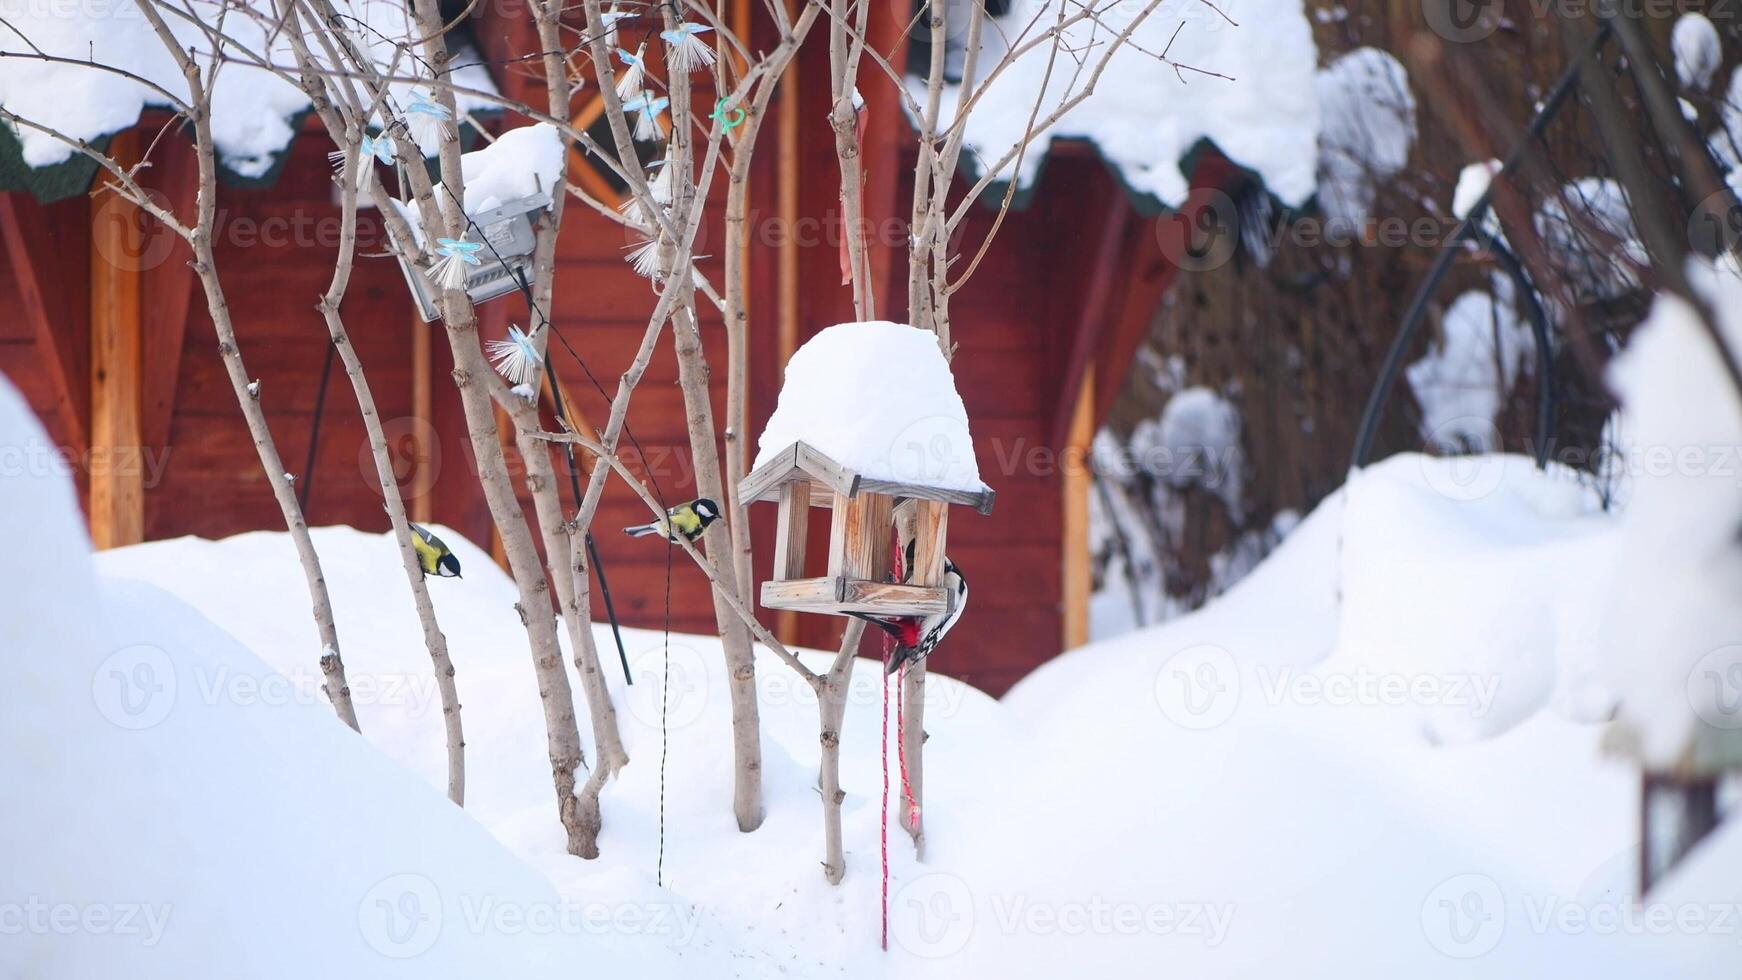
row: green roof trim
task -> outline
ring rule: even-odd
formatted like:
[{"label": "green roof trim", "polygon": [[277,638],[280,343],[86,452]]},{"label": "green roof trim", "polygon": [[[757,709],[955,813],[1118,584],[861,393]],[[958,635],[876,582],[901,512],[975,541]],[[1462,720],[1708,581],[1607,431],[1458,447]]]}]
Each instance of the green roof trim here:
[{"label": "green roof trim", "polygon": [[[1122,169],[1110,160],[1093,140],[1079,137],[1058,137],[1058,142],[1069,142],[1087,146],[1112,175],[1137,213],[1144,217],[1154,217],[1174,211],[1173,207],[1151,193],[1135,188],[1127,179]],[[1233,170],[1244,175],[1268,194],[1261,174],[1223,154],[1211,138],[1201,137],[1178,159],[1180,173],[1190,178],[1208,153],[1224,158]],[[1025,187],[1019,186],[1012,198],[1012,210],[1026,210],[1043,180],[1051,155],[1051,141],[1039,148],[1043,153],[1032,181]],[[979,204],[991,208],[999,207],[1010,181],[994,181],[980,195]],[[985,172],[972,152],[962,154],[958,168],[970,181],[977,181]],[[1271,196],[1279,211],[1285,215],[1305,211],[1313,205],[1310,201],[1300,208],[1290,207]]]},{"label": "green roof trim", "polygon": [[[30,167],[23,159],[22,144],[11,126],[0,125],[0,190],[27,192],[43,204],[49,204],[88,192],[99,166],[98,162],[86,154],[75,151],[67,160],[44,167]],[[99,153],[106,152],[112,136],[104,136],[89,143],[90,147]]]}]

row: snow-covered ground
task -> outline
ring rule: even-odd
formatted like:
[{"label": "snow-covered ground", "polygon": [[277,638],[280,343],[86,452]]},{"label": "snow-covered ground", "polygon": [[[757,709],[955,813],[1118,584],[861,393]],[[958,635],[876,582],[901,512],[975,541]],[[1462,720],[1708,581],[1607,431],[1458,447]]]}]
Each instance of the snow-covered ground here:
[{"label": "snow-covered ground", "polygon": [[[879,951],[879,669],[860,662],[842,743],[848,878],[837,888],[822,881],[814,701],[772,657],[759,660],[768,820],[756,834],[738,834],[730,814],[728,702],[714,640],[629,630],[635,686],[612,682],[632,763],[604,795],[600,861],[567,858],[554,815],[536,690],[510,584],[478,549],[449,532],[468,577],[431,586],[457,670],[468,743],[467,808],[445,801],[440,709],[391,541],[340,527],[317,530],[364,737],[346,731],[319,694],[318,645],[289,541],[275,533],[157,542],[90,557],[69,484],[57,474],[0,480],[6,682],[0,689],[0,977],[547,977],[622,971],[638,976],[1443,976],[1732,977],[1742,959],[1742,830],[1720,830],[1644,908],[1631,904],[1636,775],[1598,749],[1611,698],[1591,661],[1602,591],[1587,586],[1613,562],[1621,535],[1575,480],[1502,455],[1450,461],[1403,455],[1370,469],[1312,514],[1254,574],[1200,612],[1053,660],[998,703],[947,678],[933,681],[927,715],[927,862],[917,864],[900,830],[891,833],[891,950]],[[13,392],[0,384],[0,446],[44,438]],[[658,887],[662,672],[670,662],[663,879]],[[973,659],[975,638],[953,634],[934,667]]]}]

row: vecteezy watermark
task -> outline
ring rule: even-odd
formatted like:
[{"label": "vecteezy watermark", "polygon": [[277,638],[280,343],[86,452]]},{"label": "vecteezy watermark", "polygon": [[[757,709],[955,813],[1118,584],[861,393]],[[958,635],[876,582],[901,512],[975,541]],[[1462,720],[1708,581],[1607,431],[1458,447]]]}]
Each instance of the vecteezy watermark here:
[{"label": "vecteezy watermark", "polygon": [[91,684],[93,703],[103,717],[120,728],[137,731],[152,728],[167,718],[178,697],[179,682],[173,661],[163,649],[149,644],[134,644],[114,651],[101,662],[93,673]]},{"label": "vecteezy watermark", "polygon": [[81,451],[32,439],[20,444],[0,446],[0,479],[51,476],[69,478],[80,472],[93,477],[138,477],[145,490],[160,486],[173,449],[144,446],[96,446]]},{"label": "vecteezy watermark", "polygon": [[668,946],[686,946],[693,940],[703,918],[702,910],[691,904],[675,902],[612,902],[584,901],[566,896],[553,900],[526,901],[466,892],[445,896],[432,878],[416,872],[391,875],[372,886],[359,901],[356,918],[365,944],[383,956],[402,960],[420,956],[433,948],[445,932],[456,930],[475,936],[588,936],[621,935],[663,938]]},{"label": "vecteezy watermark", "polygon": [[[391,467],[392,477],[404,499],[417,499],[432,490],[441,472],[442,449],[439,435],[432,424],[419,416],[401,416],[385,421],[382,426],[388,461]],[[381,482],[373,447],[366,437],[358,447],[357,464],[365,484],[380,493]]]},{"label": "vecteezy watermark", "polygon": [[[184,665],[180,672],[164,649],[147,644],[136,644],[117,650],[106,658],[92,674],[92,696],[100,714],[116,726],[131,730],[149,729],[163,722],[178,703],[223,704],[251,707],[328,703],[324,676],[314,667],[298,667],[286,672],[251,672],[220,664]],[[353,671],[347,676],[353,704],[389,707],[412,718],[441,711],[439,683],[429,671],[408,673]]]},{"label": "vecteezy watermark", "polygon": [[1464,873],[1443,880],[1425,896],[1420,912],[1424,936],[1434,949],[1452,958],[1473,959],[1490,953],[1502,942],[1509,928],[1537,935],[1665,937],[1678,935],[1732,937],[1742,946],[1742,902],[1680,902],[1640,901],[1621,894],[1590,898],[1571,898],[1551,892],[1520,891],[1508,896],[1495,878],[1483,873]]},{"label": "vecteezy watermark", "polygon": [[432,948],[439,939],[443,928],[444,911],[441,893],[433,881],[422,874],[404,873],[388,877],[371,887],[359,903],[357,911],[359,929],[367,945],[385,957],[402,959],[418,956]]},{"label": "vecteezy watermark", "polygon": [[1504,13],[1502,0],[1422,0],[1422,10],[1425,22],[1436,35],[1455,43],[1472,43],[1481,41],[1492,35],[1501,25]]},{"label": "vecteezy watermark", "polygon": [[151,948],[160,943],[173,911],[173,905],[130,902],[102,903],[83,903],[48,901],[32,894],[21,901],[0,901],[0,936],[112,936],[138,938],[140,947]]},{"label": "vecteezy watermark", "polygon": [[1212,644],[1199,644],[1176,652],[1164,662],[1154,681],[1154,695],[1164,716],[1179,727],[1196,731],[1218,727],[1232,717],[1239,705],[1242,685],[1241,670],[1228,650]]},{"label": "vecteezy watermark", "polygon": [[1157,218],[1153,228],[1155,240],[1163,255],[1177,268],[1190,272],[1210,271],[1227,263],[1234,255],[1240,235],[1239,212],[1232,198],[1224,192],[1211,188],[1194,188],[1177,208]]},{"label": "vecteezy watermark", "polygon": [[1712,727],[1727,730],[1742,729],[1742,644],[1733,644],[1713,650],[1699,659],[1690,671],[1686,681],[1686,691],[1689,703],[1698,717]]},{"label": "vecteezy watermark", "polygon": [[1385,708],[1432,707],[1462,709],[1473,719],[1486,718],[1496,701],[1503,681],[1500,675],[1469,672],[1400,672],[1375,670],[1363,665],[1347,671],[1299,671],[1287,666],[1258,665],[1254,669],[1264,703],[1271,706],[1292,705],[1307,707],[1376,707]]},{"label": "vecteezy watermark", "polygon": [[1188,938],[1213,948],[1226,941],[1235,913],[1234,903],[1221,903],[1114,899],[1099,894],[1078,898],[1039,897],[1018,893],[997,892],[977,896],[962,877],[944,872],[931,872],[904,883],[890,900],[890,927],[893,940],[900,949],[920,958],[939,959],[962,952],[978,929],[990,929],[1003,936],[1080,937],[1167,936]]},{"label": "vecteezy watermark", "polygon": [[1500,693],[1501,675],[1470,672],[1386,671],[1359,664],[1351,669],[1298,669],[1289,665],[1255,664],[1242,667],[1228,650],[1211,643],[1181,649],[1164,662],[1154,680],[1154,694],[1164,716],[1180,728],[1197,731],[1218,727],[1231,719],[1242,702],[1254,693],[1264,707],[1450,708],[1465,712],[1474,720],[1489,715]]},{"label": "vecteezy watermark", "polygon": [[1506,901],[1499,884],[1485,874],[1469,873],[1448,878],[1430,891],[1423,901],[1420,912],[1420,920],[1424,935],[1431,946],[1447,956],[1463,959],[1479,957],[1493,950],[1502,939],[1506,925]]},{"label": "vecteezy watermark", "polygon": [[700,652],[682,643],[668,643],[643,649],[630,654],[630,674],[634,681],[624,692],[630,715],[641,724],[655,730],[663,727],[669,730],[685,728],[703,719],[710,696],[708,664]]}]

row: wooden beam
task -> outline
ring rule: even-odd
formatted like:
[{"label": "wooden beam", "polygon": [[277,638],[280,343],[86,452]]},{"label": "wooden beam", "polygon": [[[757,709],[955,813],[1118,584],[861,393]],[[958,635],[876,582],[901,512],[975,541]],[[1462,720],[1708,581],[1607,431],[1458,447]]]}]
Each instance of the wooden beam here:
[{"label": "wooden beam", "polygon": [[[434,447],[420,444],[426,432],[434,432],[432,360],[432,326],[415,316],[408,318],[412,336],[412,417],[427,425],[413,426],[414,438],[420,442],[416,447],[416,465],[422,467],[433,459]],[[433,522],[434,486],[434,475],[425,478],[421,473],[414,485],[422,490],[407,501],[411,520],[426,525]]]},{"label": "wooden beam", "polygon": [[1092,582],[1088,542],[1089,494],[1092,477],[1088,464],[1088,450],[1096,428],[1093,416],[1094,394],[1094,373],[1091,365],[1077,395],[1077,401],[1071,422],[1064,469],[1062,554],[1063,616],[1063,646],[1067,650],[1084,645],[1089,641],[1089,604]]},{"label": "wooden beam", "polygon": [[[142,467],[138,463],[143,446],[142,409],[142,343],[141,274],[137,263],[127,259],[139,255],[141,219],[135,207],[100,186],[92,194],[93,214],[91,260],[91,418],[90,521],[93,544],[98,550],[142,542],[144,524]],[[137,162],[139,133],[130,129],[114,137],[109,152],[123,167]]]},{"label": "wooden beam", "polygon": [[844,578],[882,583],[888,578],[891,564],[891,520],[892,498],[881,494],[862,493],[850,499],[844,509],[846,514],[846,534],[844,542],[837,539],[831,541],[831,550],[839,549],[841,553],[841,573]]},{"label": "wooden beam", "polygon": [[849,533],[849,497],[835,490],[833,497],[827,567],[830,578],[839,578],[845,575],[845,563],[846,543]]},{"label": "wooden beam", "polygon": [[[166,229],[155,227],[152,233],[171,245],[169,251],[145,271],[142,285],[144,328],[150,351],[143,366],[144,442],[147,447],[168,448],[190,306],[197,283],[191,264],[192,254],[187,244]],[[193,146],[183,139],[168,139],[158,143],[151,170],[167,179],[162,189],[171,212],[186,215],[194,209],[198,186],[198,162]]]},{"label": "wooden beam", "polygon": [[64,421],[71,450],[82,455],[90,441],[89,369],[85,340],[66,305],[66,290],[77,288],[76,281],[64,275],[52,252],[53,232],[43,207],[23,193],[0,194],[0,231],[23,308],[17,312],[29,323],[38,354],[55,392],[55,404],[51,407]]},{"label": "wooden beam", "polygon": [[836,575],[783,582],[763,582],[760,601],[765,608],[829,615],[843,615],[853,612],[892,617],[931,615],[948,611],[952,599],[942,588],[846,579]]},{"label": "wooden beam", "polygon": [[773,567],[775,580],[792,580],[801,578],[804,573],[808,532],[811,491],[811,484],[805,481],[795,481],[784,485],[780,490]]},{"label": "wooden beam", "polygon": [[903,570],[910,584],[924,586],[941,586],[948,520],[948,505],[937,501],[916,500],[911,502],[914,509],[914,549],[913,568]]}]

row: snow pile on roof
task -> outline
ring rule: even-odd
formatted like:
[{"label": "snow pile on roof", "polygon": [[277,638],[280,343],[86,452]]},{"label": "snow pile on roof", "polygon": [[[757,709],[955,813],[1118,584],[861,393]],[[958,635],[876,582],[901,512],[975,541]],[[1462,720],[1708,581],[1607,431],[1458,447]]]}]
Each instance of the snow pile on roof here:
[{"label": "snow pile on roof", "polygon": [[1421,411],[1420,432],[1429,445],[1446,452],[1492,452],[1500,449],[1495,419],[1524,366],[1532,337],[1513,307],[1511,280],[1496,275],[1492,292],[1473,290],[1459,295],[1447,309],[1440,323],[1440,334],[1423,356],[1406,369],[1406,376]]},{"label": "snow pile on roof", "polygon": [[902,324],[880,321],[837,325],[822,330],[800,347],[788,362],[778,403],[762,434],[755,465],[759,467],[796,442],[805,442],[846,468],[871,479],[923,484],[938,488],[976,492],[986,488],[980,478],[965,408],[934,334]]},{"label": "snow pile on roof", "polygon": [[1363,46],[1343,55],[1316,74],[1314,81],[1321,112],[1319,202],[1329,218],[1352,224],[1363,222],[1372,210],[1377,186],[1404,168],[1417,135],[1415,102],[1404,66],[1387,51]]},{"label": "snow pile on roof", "polygon": [[[1164,5],[1142,22],[1103,72],[1092,95],[1067,111],[1026,153],[1016,179],[1025,187],[1037,176],[1051,139],[1084,138],[1094,142],[1132,189],[1174,206],[1184,202],[1189,188],[1180,161],[1200,139],[1211,139],[1231,160],[1260,174],[1270,192],[1289,204],[1303,203],[1315,189],[1319,113],[1313,81],[1318,56],[1300,0],[1281,0],[1254,6],[1219,4]],[[1059,51],[1047,81],[1051,41],[1033,46],[999,75],[971,110],[964,141],[973,165],[982,172],[998,163],[1026,133],[1037,101],[1040,121],[1084,88],[1087,73],[1076,70],[1076,58],[1098,59],[1106,46],[1148,5],[1140,3],[1097,4],[1098,23],[1080,22],[1065,32],[1066,50]],[[1013,0],[1009,12],[984,28],[978,68],[983,78],[1007,51],[1007,44],[1031,41],[1051,29],[1058,16],[1058,0]],[[950,125],[960,98],[956,86],[945,86],[941,124]],[[925,79],[908,77],[909,88],[923,106]],[[1153,57],[1165,51],[1180,70]],[[1065,11],[1068,17],[1086,8],[1072,2]],[[1191,68],[1233,77],[1232,81],[1195,72]],[[1225,10],[1240,26],[1225,21],[1215,9]]]},{"label": "snow pile on roof", "polygon": [[[144,81],[92,66],[0,56],[0,106],[73,139],[94,140],[130,127],[147,107],[169,107],[172,102],[153,85],[185,101],[189,92],[181,72],[135,0],[91,4],[26,3],[9,10],[0,32],[0,52],[51,55],[123,70]],[[158,7],[183,50],[191,48],[203,65],[211,61],[212,45],[205,26],[220,23],[233,42],[223,54],[240,60],[223,63],[213,88],[213,139],[224,166],[245,178],[262,176],[295,135],[291,122],[311,104],[295,82],[246,61],[262,55],[281,67],[295,64],[289,40],[273,30],[277,20],[269,0],[248,0],[242,5],[190,0],[186,15]],[[387,0],[336,0],[335,8],[386,73],[404,77],[418,71],[418,62],[410,56],[395,57],[396,46],[417,40],[406,4]],[[63,162],[75,152],[66,142],[30,127],[17,127],[25,163],[36,168]],[[493,93],[495,88],[473,52],[456,49],[454,84]],[[489,100],[457,95],[460,113],[490,108]],[[395,82],[391,87],[402,109],[417,88],[412,82]]]},{"label": "snow pile on roof", "polygon": [[1682,87],[1703,91],[1708,85],[1722,63],[1722,49],[1719,34],[1712,22],[1702,14],[1690,12],[1679,17],[1672,30],[1671,41],[1675,69]]},{"label": "snow pile on roof", "polygon": [[468,213],[476,214],[515,199],[542,194],[549,197],[565,169],[564,151],[559,130],[549,123],[536,123],[507,130],[488,146],[462,155],[461,162],[466,191],[464,208]]},{"label": "snow pile on roof", "polygon": [[[1623,521],[1604,645],[1626,689],[1620,718],[1636,735],[1645,759],[1666,766],[1681,760],[1694,737],[1742,729],[1739,679],[1742,673],[1742,556],[1736,533],[1742,525],[1742,494],[1732,454],[1742,443],[1742,408],[1715,349],[1692,309],[1678,299],[1663,296],[1610,369],[1611,382],[1622,403],[1628,442],[1623,448],[1632,482]],[[1742,347],[1742,277],[1695,266],[1695,281],[1718,314],[1732,352]]]},{"label": "snow pile on roof", "polygon": [[[0,532],[9,544],[0,557],[0,643],[7,655],[7,682],[0,685],[0,775],[9,801],[0,811],[0,866],[5,868],[0,920],[0,977],[356,977],[468,978],[489,975],[570,978],[577,966],[614,972],[647,967],[624,954],[625,941],[582,942],[528,928],[517,934],[489,926],[498,912],[531,916],[562,910],[556,890],[431,787],[340,725],[313,685],[294,686],[199,613],[154,585],[96,576],[70,482],[53,467],[50,475],[11,472],[0,484]],[[51,444],[11,386],[0,379],[0,445],[9,459]],[[255,567],[209,568],[212,581],[254,582],[241,605],[307,606],[306,591],[263,592]],[[318,678],[312,632],[281,632],[277,645]],[[351,678],[379,691],[385,688],[364,662]]]}]

